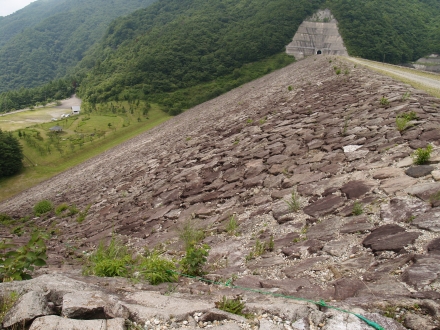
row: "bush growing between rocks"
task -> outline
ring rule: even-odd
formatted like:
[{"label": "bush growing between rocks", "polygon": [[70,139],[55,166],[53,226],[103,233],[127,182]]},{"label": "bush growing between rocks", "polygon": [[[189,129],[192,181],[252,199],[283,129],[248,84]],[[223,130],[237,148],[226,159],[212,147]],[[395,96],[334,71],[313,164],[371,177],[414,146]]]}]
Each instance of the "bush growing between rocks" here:
[{"label": "bush growing between rocks", "polygon": [[51,211],[53,208],[52,202],[48,200],[43,200],[34,205],[36,206],[33,208],[35,216],[39,216],[46,213]]},{"label": "bush growing between rocks", "polygon": [[5,226],[9,225],[13,222],[13,218],[6,214],[0,213],[0,224]]},{"label": "bush growing between rocks", "polygon": [[433,150],[432,145],[429,144],[426,148],[418,148],[411,156],[413,160],[413,163],[417,165],[421,165],[426,164],[429,160],[431,156],[432,148]]},{"label": "bush growing between rocks", "polygon": [[63,203],[56,207],[55,212],[56,215],[61,215],[64,211],[68,209],[68,205],[65,203]]},{"label": "bush growing between rocks", "polygon": [[205,244],[201,246],[196,246],[195,244],[190,246],[186,249],[186,253],[185,257],[181,260],[180,264],[182,272],[187,275],[194,276],[203,276],[205,273],[203,268],[207,261],[207,255],[208,257],[210,247]]},{"label": "bush growing between rocks", "polygon": [[89,204],[84,211],[80,212],[79,213],[77,218],[77,222],[80,223],[82,223],[84,221],[91,206],[91,204]]},{"label": "bush growing between rocks", "polygon": [[273,235],[271,235],[269,241],[267,242],[261,242],[261,241],[257,239],[254,247],[251,251],[246,257],[246,261],[249,261],[257,257],[262,255],[267,251],[273,251],[274,249],[274,244]]},{"label": "bush growing between rocks", "polygon": [[410,111],[412,112],[404,113],[400,114],[396,116],[396,126],[398,130],[398,131],[402,131],[411,126],[409,123],[411,121],[417,119],[417,115],[414,111]]},{"label": "bush growing between rocks", "polygon": [[380,100],[380,105],[385,107],[389,105],[390,104],[389,100],[385,97],[383,96]]},{"label": "bush growing between rocks", "polygon": [[297,212],[300,208],[301,207],[298,196],[296,195],[295,191],[293,191],[289,200],[285,200],[288,206],[290,211],[293,212]]},{"label": "bush growing between rocks", "polygon": [[35,267],[40,267],[46,265],[46,261],[47,257],[46,252],[46,246],[45,241],[49,235],[36,231],[31,236],[27,244],[19,247],[14,250],[16,246],[5,241],[0,242],[0,282],[19,280],[26,280],[32,278],[30,274],[34,271]]},{"label": "bush growing between rocks", "polygon": [[83,269],[83,275],[94,275],[102,277],[115,277],[115,276],[147,280],[151,284],[155,285],[165,282],[173,282],[177,281],[177,275],[172,273],[176,268],[173,262],[161,257],[157,251],[152,252],[146,256],[139,256],[134,257],[134,251],[130,250],[121,240],[113,236],[108,246],[101,241],[96,251],[89,255],[86,260],[86,264]]},{"label": "bush growing between rocks", "polygon": [[364,212],[362,203],[358,201],[356,201],[353,205],[352,214],[356,216],[359,215],[363,214]]},{"label": "bush growing between rocks", "polygon": [[237,297],[231,299],[226,297],[227,296],[223,296],[221,300],[216,302],[215,303],[215,307],[221,310],[238,315],[247,317],[247,315],[243,313],[243,309],[245,308],[245,304],[238,295]]},{"label": "bush growing between rocks", "polygon": [[175,264],[171,261],[161,257],[157,251],[155,251],[148,256],[142,259],[139,264],[139,272],[142,278],[146,279],[150,284],[155,285],[166,282],[177,282],[178,276],[172,272],[176,269]]},{"label": "bush growing between rocks", "polygon": [[190,218],[190,220],[186,221],[183,226],[179,231],[179,238],[183,241],[185,250],[188,250],[188,248],[193,246],[200,242],[204,238],[204,234],[202,230],[196,229],[193,223]]},{"label": "bush growing between rocks", "polygon": [[[59,216],[61,215],[64,216],[72,216],[78,213],[79,213],[79,211],[75,205],[72,205],[70,206],[65,203],[61,204],[55,209],[55,214]],[[66,212],[64,211],[68,210],[68,212]]]}]

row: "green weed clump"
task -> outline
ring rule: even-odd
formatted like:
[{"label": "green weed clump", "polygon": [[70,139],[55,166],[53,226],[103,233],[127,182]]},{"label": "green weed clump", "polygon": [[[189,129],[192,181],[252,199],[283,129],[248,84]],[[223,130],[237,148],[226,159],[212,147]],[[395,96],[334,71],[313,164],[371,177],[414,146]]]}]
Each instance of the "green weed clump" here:
[{"label": "green weed clump", "polygon": [[299,199],[295,192],[296,191],[293,191],[289,200],[285,200],[291,212],[297,212],[301,207]]},{"label": "green weed clump", "polygon": [[85,210],[81,212],[81,210],[78,215],[77,220],[78,223],[82,223],[84,221],[91,206],[91,204],[89,204],[85,209]]},{"label": "green weed clump", "polygon": [[429,144],[426,148],[418,148],[411,156],[413,160],[413,163],[417,165],[421,165],[426,164],[429,160],[430,159],[432,150],[433,150],[432,145]]},{"label": "green weed clump", "polygon": [[363,214],[364,212],[362,203],[358,201],[356,201],[353,205],[352,214],[356,216],[359,215]]},{"label": "green weed clump", "polygon": [[207,255],[208,257],[210,247],[205,244],[198,246],[194,245],[190,246],[186,249],[186,254],[180,263],[181,268],[182,272],[188,275],[193,276],[203,276],[205,273],[203,268],[207,261]]},{"label": "green weed clump", "polygon": [[68,209],[68,205],[65,203],[63,203],[56,207],[55,212],[56,215],[61,215],[64,211]]},{"label": "green weed clump", "polygon": [[101,242],[93,253],[86,257],[86,263],[83,269],[83,275],[93,275],[103,277],[115,277],[115,276],[146,280],[151,284],[155,285],[165,282],[177,282],[177,275],[172,272],[176,270],[175,264],[171,261],[160,256],[158,251],[154,251],[146,256],[137,255],[120,240],[113,236],[108,245]]},{"label": "green weed clump", "polygon": [[117,276],[124,277],[131,277],[133,271],[133,267],[136,261],[133,257],[131,252],[126,245],[114,236],[113,236],[108,246],[105,245],[103,241],[100,242],[96,250],[90,255],[86,261],[86,265],[83,270],[84,275],[93,275],[103,277],[113,277]]},{"label": "green weed clump", "polygon": [[173,262],[164,258],[160,257],[159,253],[156,251],[141,260],[138,267],[141,278],[147,280],[150,284],[155,285],[162,283],[169,282],[177,282],[178,278],[177,274],[171,272],[176,269],[176,268]]},{"label": "green weed clump", "polygon": [[274,242],[273,235],[271,235],[269,241],[267,242],[262,242],[258,239],[256,240],[255,245],[248,255],[245,257],[246,261],[249,261],[257,257],[262,255],[267,251],[273,251],[274,249]]},{"label": "green weed clump", "polygon": [[0,224],[6,226],[7,226],[13,223],[13,218],[6,214],[0,213]]},{"label": "green weed clump", "polygon": [[387,98],[383,96],[380,100],[380,105],[383,106],[388,106],[390,103],[388,99]]},{"label": "green weed clump", "polygon": [[51,211],[53,209],[53,205],[51,201],[47,200],[43,200],[34,205],[34,214],[37,216],[39,216],[46,213]]},{"label": "green weed clump", "polygon": [[179,238],[183,241],[185,250],[189,249],[188,248],[193,246],[202,241],[204,237],[204,233],[203,231],[196,228],[194,224],[191,220],[187,220],[179,231]]},{"label": "green weed clump", "polygon": [[221,300],[216,302],[215,303],[215,307],[221,310],[234,314],[242,316],[246,316],[247,315],[243,313],[244,307],[245,309],[245,304],[241,299],[240,297],[232,298],[233,299],[228,298],[224,295]]},{"label": "green weed clump", "polygon": [[404,101],[408,100],[411,94],[409,93],[411,92],[405,92],[402,96],[402,101]]},{"label": "green weed clump", "polygon": [[19,297],[17,293],[13,291],[13,292],[0,296],[0,324],[2,324],[5,316],[13,306],[18,299]]},{"label": "green weed clump", "polygon": [[[64,216],[72,216],[78,213],[79,213],[79,211],[75,205],[73,205],[69,206],[68,204],[64,203],[61,204],[55,208],[55,214],[59,216],[63,215]],[[66,212],[67,211],[69,212]]]},{"label": "green weed clump", "polygon": [[402,117],[396,117],[396,127],[399,132],[404,131],[408,126],[408,120]]},{"label": "green weed clump", "polygon": [[226,230],[229,235],[235,235],[238,227],[238,222],[235,215],[232,215],[229,220],[227,225]]},{"label": "green weed clump", "polygon": [[412,111],[408,113],[403,113],[396,116],[396,126],[398,130],[398,131],[402,131],[409,127],[410,127],[409,122],[413,120],[417,119],[417,114],[413,111]]}]

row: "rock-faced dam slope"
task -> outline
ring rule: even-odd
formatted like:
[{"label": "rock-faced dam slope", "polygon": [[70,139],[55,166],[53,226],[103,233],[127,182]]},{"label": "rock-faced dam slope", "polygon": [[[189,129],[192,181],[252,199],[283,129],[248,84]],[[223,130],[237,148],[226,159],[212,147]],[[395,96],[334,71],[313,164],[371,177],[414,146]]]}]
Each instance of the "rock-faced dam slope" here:
[{"label": "rock-faced dam slope", "polygon": [[[66,203],[84,211],[90,205],[84,222],[78,223],[74,216],[62,218],[53,213],[30,221],[40,228],[52,228],[54,234],[48,244],[50,268],[64,270],[71,259],[115,233],[124,236],[131,245],[141,248],[162,245],[170,255],[181,255],[182,247],[178,239],[179,228],[188,220],[206,232],[205,243],[211,246],[207,269],[213,279],[236,277],[235,283],[245,287],[260,288],[304,298],[332,300],[377,311],[384,310],[389,306],[401,306],[396,313],[409,329],[433,329],[438,325],[440,290],[440,181],[439,165],[440,127],[440,100],[406,85],[368,70],[343,58],[328,56],[314,56],[254,81],[192,109],[145,133],[91,160],[0,204],[0,212],[19,218],[32,213],[32,207],[40,200],[49,199],[56,205]],[[429,144],[433,146],[430,163],[423,166],[413,166],[412,152]],[[268,242],[273,237],[274,249],[256,258],[249,257],[257,242]],[[396,117],[412,113],[416,115],[403,131],[396,128]],[[229,235],[225,229],[232,215],[238,220],[238,235]],[[291,207],[292,191],[300,206],[296,211]],[[195,286],[190,292],[207,292]],[[176,290],[190,290],[184,286]]]}]

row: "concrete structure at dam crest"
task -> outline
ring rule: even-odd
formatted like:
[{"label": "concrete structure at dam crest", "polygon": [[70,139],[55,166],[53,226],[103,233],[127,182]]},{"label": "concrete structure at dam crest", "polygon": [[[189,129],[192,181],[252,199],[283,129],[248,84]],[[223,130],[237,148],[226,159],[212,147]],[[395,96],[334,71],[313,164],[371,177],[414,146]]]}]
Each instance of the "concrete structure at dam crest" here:
[{"label": "concrete structure at dam crest", "polygon": [[328,9],[320,10],[311,17],[307,19],[301,24],[292,41],[289,45],[286,46],[286,53],[293,56],[298,60],[311,55],[322,54],[347,56],[348,54],[343,42],[341,35],[339,33],[336,20]]}]

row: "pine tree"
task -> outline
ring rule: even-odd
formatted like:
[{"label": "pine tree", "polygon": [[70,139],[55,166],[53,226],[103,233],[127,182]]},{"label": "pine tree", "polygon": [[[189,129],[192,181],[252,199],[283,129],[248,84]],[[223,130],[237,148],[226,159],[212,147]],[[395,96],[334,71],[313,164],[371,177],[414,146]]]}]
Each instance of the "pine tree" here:
[{"label": "pine tree", "polygon": [[13,175],[20,171],[23,165],[22,163],[23,157],[22,148],[17,138],[13,137],[11,133],[4,132],[0,129],[0,177],[4,177]]}]

